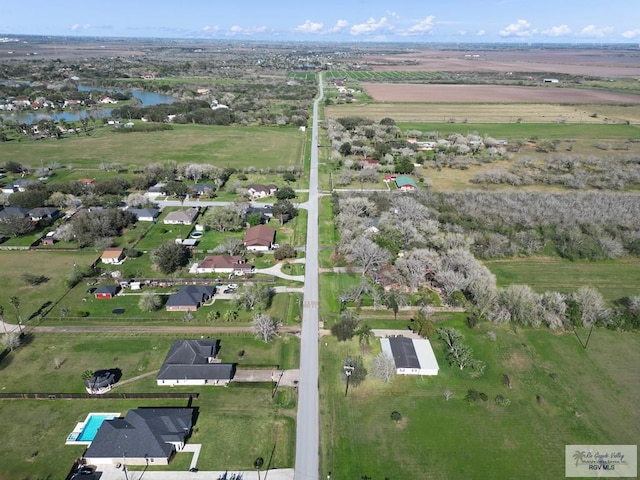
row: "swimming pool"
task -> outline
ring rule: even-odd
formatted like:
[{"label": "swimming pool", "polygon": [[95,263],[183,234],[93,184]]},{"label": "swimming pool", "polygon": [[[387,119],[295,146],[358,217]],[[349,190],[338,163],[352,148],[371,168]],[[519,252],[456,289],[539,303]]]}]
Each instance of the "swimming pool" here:
[{"label": "swimming pool", "polygon": [[66,443],[69,444],[90,444],[95,437],[100,427],[104,421],[120,417],[120,413],[89,413],[84,422],[78,423],[72,433],[68,435]]}]

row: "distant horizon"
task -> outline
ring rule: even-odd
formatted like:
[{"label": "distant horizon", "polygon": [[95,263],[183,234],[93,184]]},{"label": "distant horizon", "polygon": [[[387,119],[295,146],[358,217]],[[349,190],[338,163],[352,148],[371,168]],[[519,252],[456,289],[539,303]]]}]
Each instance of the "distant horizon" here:
[{"label": "distant horizon", "polygon": [[501,43],[505,42],[634,44],[640,41],[640,11],[637,0],[618,0],[610,3],[593,0],[539,0],[533,4],[527,0],[456,0],[421,2],[413,0],[380,0],[354,1],[326,0],[319,2],[244,0],[223,4],[219,1],[187,0],[177,3],[170,0],[112,0],[108,3],[97,2],[93,4],[78,0],[67,0],[61,5],[43,0],[33,0],[29,2],[5,2],[0,20],[0,30],[8,35],[30,35],[117,38],[211,39],[223,40],[250,39],[261,41],[310,41],[402,43],[428,42],[449,43]]},{"label": "distant horizon", "polygon": [[205,43],[209,42],[214,43],[218,42],[237,43],[265,43],[282,44],[286,43],[315,44],[382,45],[471,45],[476,46],[480,45],[513,46],[556,46],[560,47],[609,46],[634,47],[640,49],[640,41],[585,41],[519,40],[467,40],[455,41],[419,40],[415,39],[411,40],[396,39],[382,40],[373,40],[355,39],[347,40],[317,39],[251,38],[240,38],[236,37],[222,38],[143,36],[93,35],[88,35],[12,33],[0,32],[0,45],[8,45],[22,41],[26,38],[55,39],[82,41],[93,41],[97,40],[112,41],[118,40],[147,41],[165,41],[186,42],[193,41]]}]

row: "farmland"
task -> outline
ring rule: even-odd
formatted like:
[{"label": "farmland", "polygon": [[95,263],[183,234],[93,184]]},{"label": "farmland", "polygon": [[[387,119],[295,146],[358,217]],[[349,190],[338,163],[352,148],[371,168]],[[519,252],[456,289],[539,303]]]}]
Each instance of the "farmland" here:
[{"label": "farmland", "polygon": [[602,91],[570,88],[502,86],[486,85],[438,85],[362,83],[363,87],[374,100],[381,102],[413,102],[418,101],[424,103],[528,103],[572,104],[640,104],[640,96],[636,95]]},{"label": "farmland", "polygon": [[472,123],[514,123],[518,122],[526,124],[549,123],[555,124],[564,123],[597,124],[630,122],[631,123],[640,123],[640,106],[580,105],[555,105],[535,103],[521,104],[508,103],[492,104],[471,103],[467,104],[449,103],[421,103],[411,102],[389,103],[338,104],[326,107],[328,117],[335,118],[356,115],[378,121],[383,118],[392,118],[398,122],[451,123],[461,124]]}]

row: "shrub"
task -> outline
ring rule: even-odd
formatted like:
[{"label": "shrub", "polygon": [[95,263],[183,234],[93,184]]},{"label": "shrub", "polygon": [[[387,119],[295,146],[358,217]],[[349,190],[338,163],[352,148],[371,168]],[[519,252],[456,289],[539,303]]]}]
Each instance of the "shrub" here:
[{"label": "shrub", "polygon": [[397,411],[393,411],[390,415],[390,418],[397,423],[398,422],[402,419],[402,415]]},{"label": "shrub", "polygon": [[511,401],[507,398],[500,394],[495,397],[495,403],[500,406],[506,406],[510,405]]}]

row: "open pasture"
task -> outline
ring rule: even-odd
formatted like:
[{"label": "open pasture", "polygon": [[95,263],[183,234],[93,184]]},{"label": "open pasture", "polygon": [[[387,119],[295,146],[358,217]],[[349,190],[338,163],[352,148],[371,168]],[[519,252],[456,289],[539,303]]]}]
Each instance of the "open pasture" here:
[{"label": "open pasture", "polygon": [[69,137],[61,140],[47,139],[36,141],[23,140],[0,143],[0,157],[7,161],[11,160],[33,167],[54,163],[79,168],[97,168],[102,163],[117,163],[125,167],[142,167],[149,163],[173,161],[180,163],[209,163],[219,167],[248,168],[274,168],[300,165],[302,161],[302,150],[305,137],[303,133],[291,128],[229,127],[189,125],[175,125],[173,130],[141,133],[115,133],[108,127],[97,128],[87,136]]},{"label": "open pasture", "polygon": [[[358,386],[349,388],[347,397],[340,375],[344,358],[349,355],[362,355],[356,340],[344,343],[324,337],[320,354],[325,376],[320,391],[326,402],[321,413],[322,472],[338,471],[346,478],[360,478],[365,475],[375,478],[466,479],[504,478],[531,479],[561,478],[564,473],[564,444],[598,443],[613,444],[636,443],[640,412],[635,400],[640,388],[638,377],[630,366],[639,363],[639,336],[597,329],[593,334],[588,349],[584,350],[573,334],[557,335],[545,330],[511,330],[490,325],[469,331],[461,321],[446,322],[462,332],[475,357],[487,363],[485,374],[479,378],[470,378],[468,372],[448,365],[445,359],[442,342],[435,338],[431,341],[440,367],[438,377],[395,377],[389,385],[370,378]],[[467,402],[464,398],[470,388],[486,394],[487,401]],[[371,361],[379,350],[379,342],[372,342],[372,353],[365,357],[365,367],[370,369]],[[495,401],[497,394],[509,398],[510,405],[499,406]],[[497,341],[488,340],[487,330],[496,331]],[[503,374],[510,375],[511,389],[503,383]],[[403,417],[397,422],[389,417],[394,410]],[[453,393],[449,401],[444,398],[445,388]]]},{"label": "open pasture", "polygon": [[538,103],[470,103],[466,104],[450,103],[384,102],[386,103],[369,103],[332,105],[325,108],[327,117],[334,118],[349,116],[359,116],[378,121],[388,116],[398,122],[469,123],[550,123],[554,124],[563,123],[598,124],[602,125],[606,122],[624,123],[622,122],[640,123],[640,106],[617,106],[584,104],[578,105],[562,105]]},{"label": "open pasture", "polygon": [[558,258],[519,258],[507,260],[500,260],[484,261],[485,265],[496,275],[498,286],[505,287],[511,284],[526,284],[539,293],[550,291],[572,292],[583,286],[590,286],[598,289],[605,299],[613,300],[626,296],[635,296],[640,295],[640,260],[633,258],[592,262],[570,261]]}]

